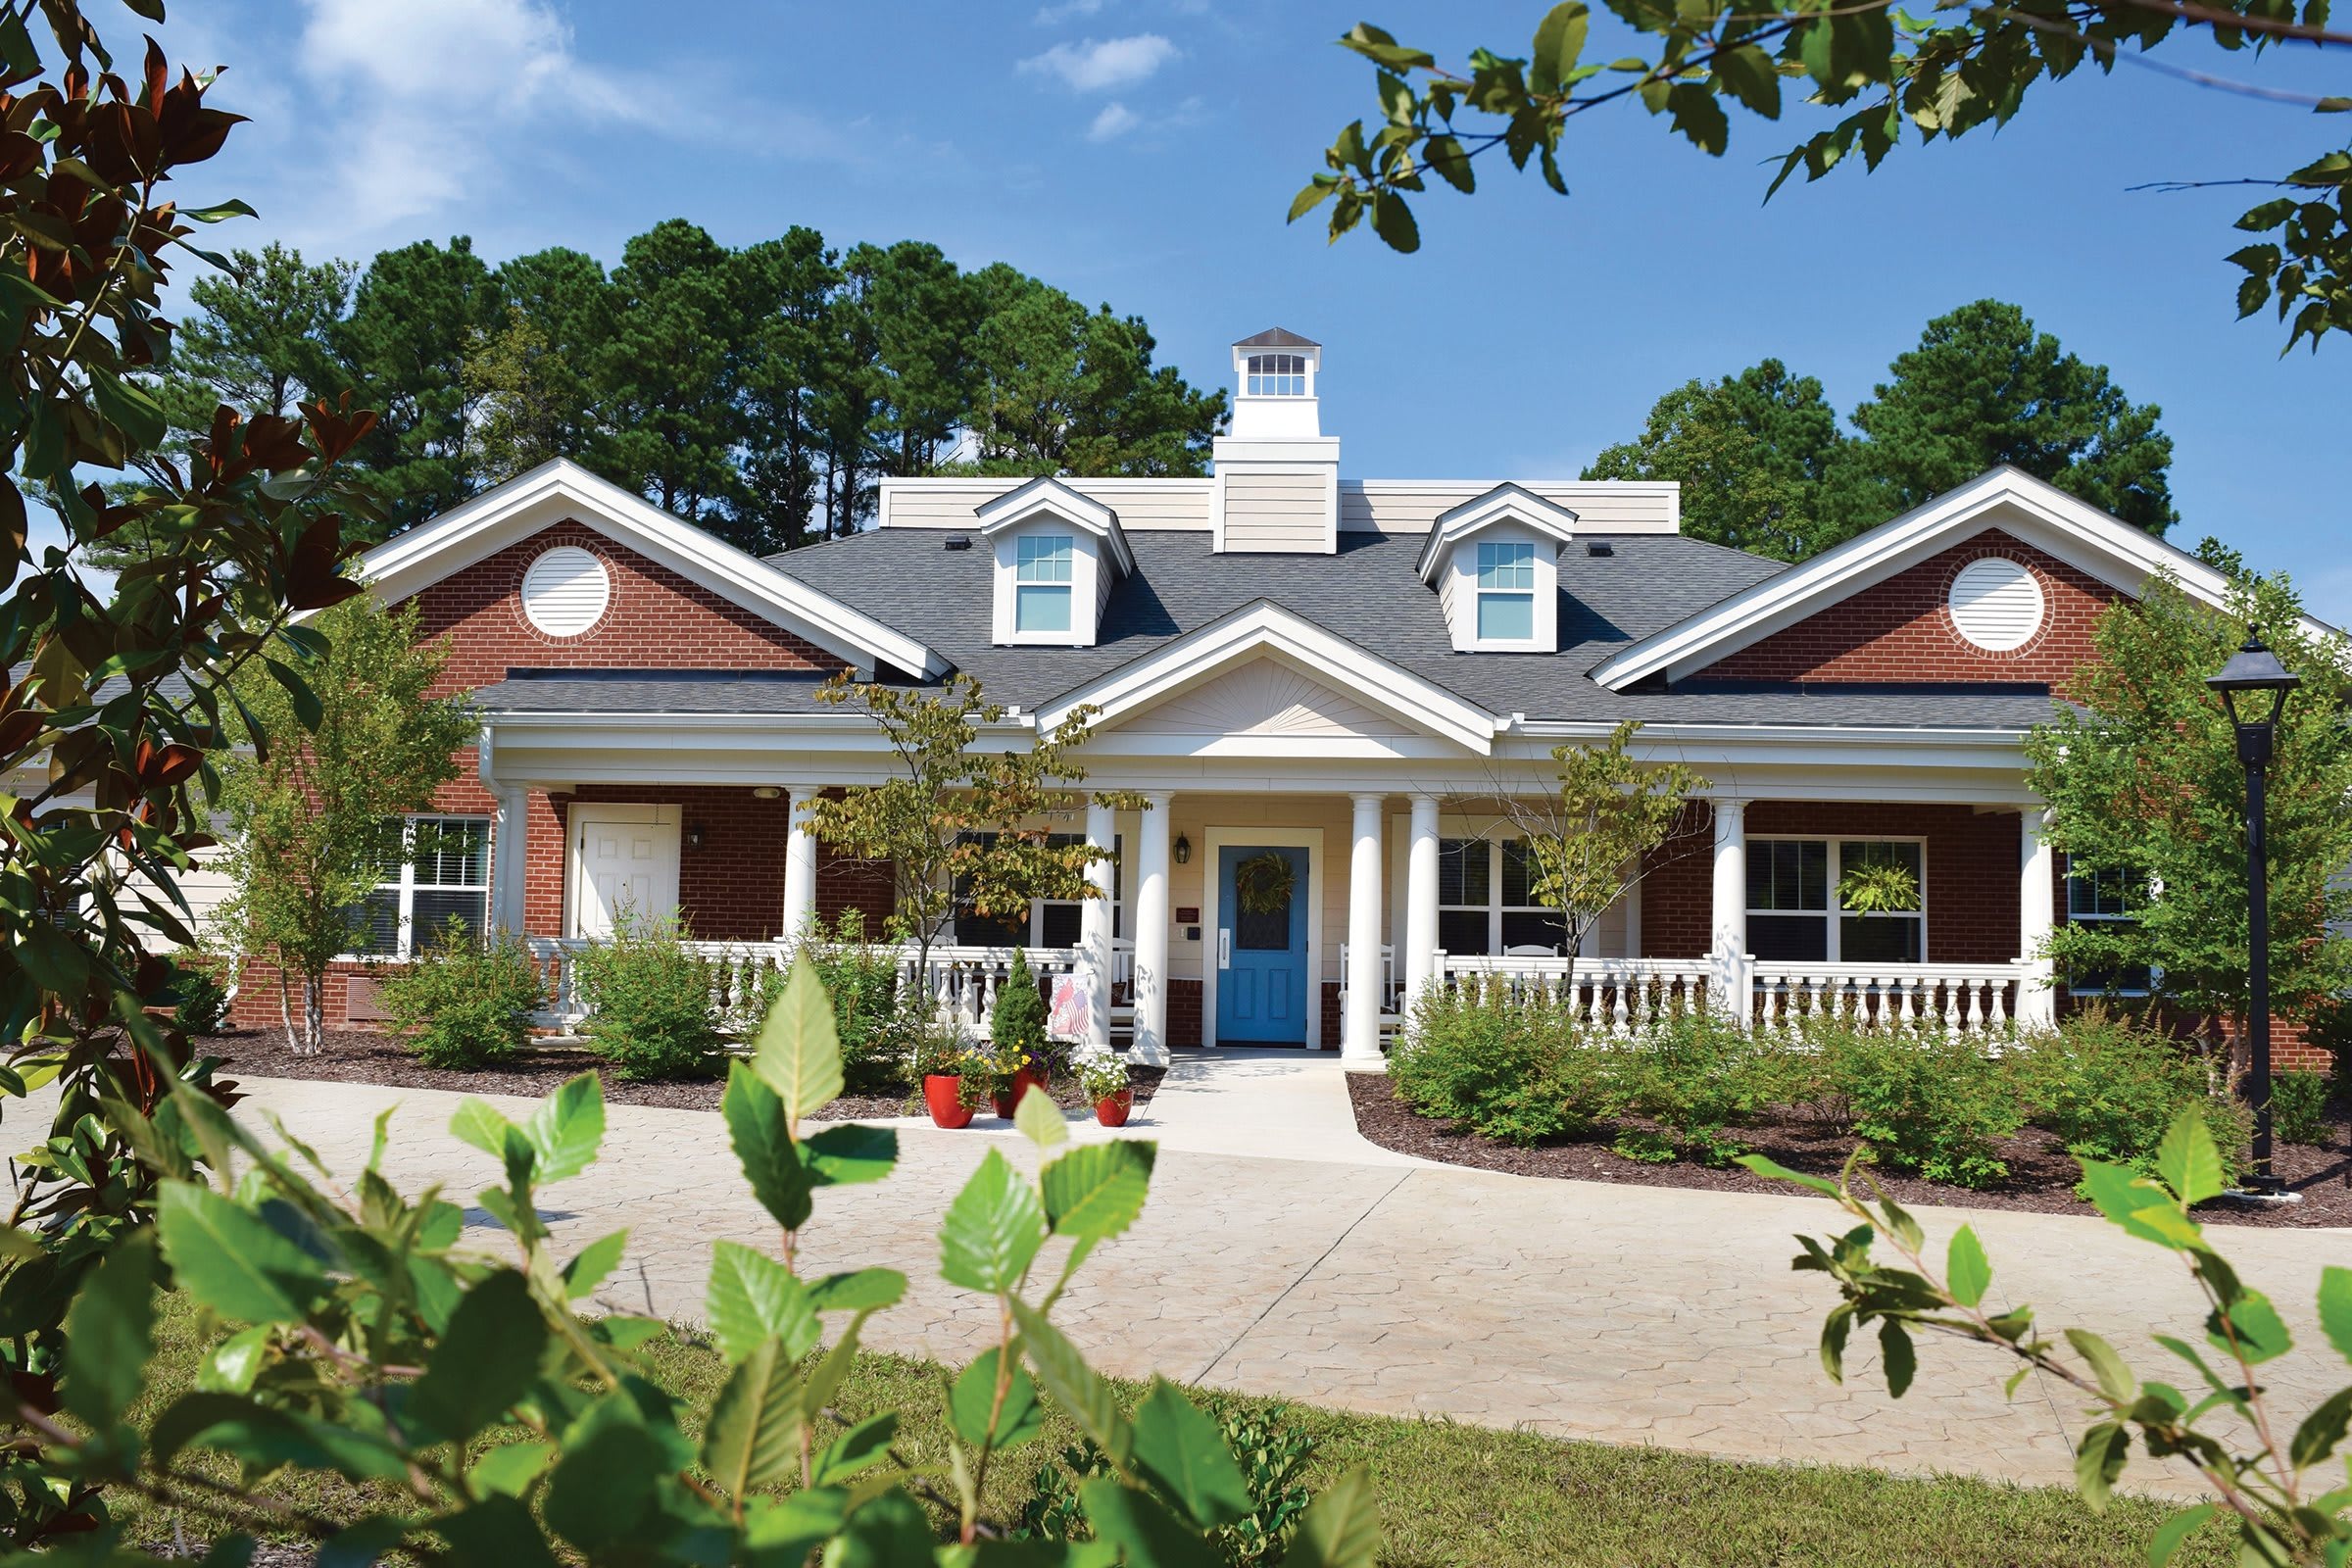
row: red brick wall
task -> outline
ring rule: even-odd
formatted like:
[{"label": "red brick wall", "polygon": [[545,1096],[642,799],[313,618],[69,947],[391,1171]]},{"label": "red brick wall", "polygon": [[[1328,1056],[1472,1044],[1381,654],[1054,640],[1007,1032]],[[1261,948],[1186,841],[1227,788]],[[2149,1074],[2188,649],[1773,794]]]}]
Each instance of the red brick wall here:
[{"label": "red brick wall", "polygon": [[1194,1048],[1202,1045],[1203,981],[1196,979],[1172,978],[1168,983],[1166,1044],[1172,1048]]},{"label": "red brick wall", "polygon": [[[424,632],[446,638],[449,657],[445,690],[468,690],[503,679],[511,667],[755,669],[760,670],[839,669],[843,662],[804,639],[682,577],[674,571],[575,521],[552,525],[427,587],[415,596]],[[586,549],[604,559],[612,588],[608,610],[590,630],[570,638],[552,638],[532,627],[520,609],[519,584],[527,565],[543,551],[563,543]]]},{"label": "red brick wall", "polygon": [[[2094,657],[2090,636],[2099,612],[2118,596],[2109,586],[1997,529],[1990,529],[1725,658],[1691,678],[1811,682],[2025,682],[2062,686],[2078,666]],[[2025,647],[2009,652],[1987,652],[1964,640],[1951,624],[1946,599],[1951,580],[1970,561],[2001,555],[2024,563],[2036,574],[2046,599],[2042,629]]]}]

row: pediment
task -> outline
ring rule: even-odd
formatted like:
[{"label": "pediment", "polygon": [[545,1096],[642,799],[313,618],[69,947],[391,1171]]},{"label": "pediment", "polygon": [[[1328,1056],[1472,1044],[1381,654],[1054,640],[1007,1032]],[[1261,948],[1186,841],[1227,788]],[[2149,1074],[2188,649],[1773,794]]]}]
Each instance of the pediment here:
[{"label": "pediment", "polygon": [[1274,659],[1258,659],[1175,694],[1125,720],[1117,727],[1128,733],[1324,740],[1403,738],[1416,733],[1410,726],[1343,691]]}]

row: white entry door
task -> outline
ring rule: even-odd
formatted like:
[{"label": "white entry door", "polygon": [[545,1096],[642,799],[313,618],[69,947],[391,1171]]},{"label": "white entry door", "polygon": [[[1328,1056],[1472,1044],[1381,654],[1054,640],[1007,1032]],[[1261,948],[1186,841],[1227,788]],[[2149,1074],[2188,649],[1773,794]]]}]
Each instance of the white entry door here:
[{"label": "white entry door", "polygon": [[570,845],[573,865],[568,935],[586,938],[610,937],[622,910],[640,923],[671,914],[677,908],[680,855],[680,830],[676,807],[629,806],[574,807],[569,813]]}]

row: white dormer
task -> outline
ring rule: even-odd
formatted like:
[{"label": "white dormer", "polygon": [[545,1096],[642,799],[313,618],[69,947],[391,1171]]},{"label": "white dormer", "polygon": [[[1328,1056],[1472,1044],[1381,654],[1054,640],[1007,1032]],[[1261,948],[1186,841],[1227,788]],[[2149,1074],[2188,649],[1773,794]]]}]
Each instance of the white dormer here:
[{"label": "white dormer", "polygon": [[1114,511],[1054,479],[1042,476],[975,509],[983,537],[991,540],[995,556],[992,640],[999,645],[1093,646],[1097,641],[1102,610],[1117,577],[1133,571],[1133,559]]},{"label": "white dormer", "polygon": [[1214,439],[1211,523],[1215,549],[1221,553],[1335,553],[1337,549],[1339,440],[1320,433],[1317,386],[1321,346],[1293,332],[1274,327],[1233,345],[1236,393],[1230,432]]},{"label": "white dormer", "polygon": [[1423,581],[1438,590],[1456,652],[1557,652],[1558,642],[1558,557],[1574,540],[1575,514],[1515,484],[1505,483],[1441,514],[1432,526],[1416,564]]}]

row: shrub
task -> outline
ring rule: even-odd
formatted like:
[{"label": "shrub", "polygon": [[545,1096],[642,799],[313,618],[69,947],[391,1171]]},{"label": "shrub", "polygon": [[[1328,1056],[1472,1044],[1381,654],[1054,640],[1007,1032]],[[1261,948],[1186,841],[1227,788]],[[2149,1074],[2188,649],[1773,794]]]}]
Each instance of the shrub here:
[{"label": "shrub", "polygon": [[997,992],[991,1017],[991,1036],[1001,1056],[1018,1053],[1024,1063],[1043,1060],[1047,1054],[1047,1010],[1042,993],[1021,950],[1015,949],[1007,974]]},{"label": "shrub", "polygon": [[2274,1075],[2272,1101],[2276,1136],[2290,1143],[2323,1147],[2332,1142],[2334,1130],[2328,1117],[2330,1085],[2328,1076],[2315,1071],[2287,1071]]},{"label": "shrub", "polygon": [[174,971],[172,990],[176,1002],[172,1017],[174,1026],[193,1035],[213,1035],[220,1032],[227,1019],[230,993],[222,978],[229,965],[228,960],[198,949],[181,949],[171,956]]},{"label": "shrub", "polygon": [[1524,1147],[1589,1130],[1615,1108],[1605,1050],[1582,1046],[1570,1012],[1553,1003],[1513,1003],[1500,989],[1468,986],[1430,989],[1416,1005],[1411,1038],[1391,1053],[1390,1075],[1401,1099],[1416,1111],[1466,1127],[1484,1137]]},{"label": "shrub", "polygon": [[[899,994],[897,951],[868,941],[862,911],[844,911],[830,930],[813,925],[802,945],[833,1003],[843,1060],[845,1090],[850,1094],[884,1095],[903,1093],[913,1086],[912,1052],[927,1010],[916,987],[904,997]],[[792,963],[788,961],[763,975],[758,1011],[763,1017],[781,993]]]},{"label": "shrub", "polygon": [[[2074,1155],[2149,1171],[2162,1137],[2180,1111],[2216,1098],[2218,1088],[2208,1065],[2179,1041],[2126,1016],[2088,1007],[2057,1028],[2027,1036],[2009,1058],[2030,1120],[2055,1134]],[[2212,1128],[2220,1147],[2234,1152],[2227,1115]]]},{"label": "shrub", "polygon": [[1626,1109],[1657,1124],[1658,1134],[1633,1128],[1621,1134],[1613,1147],[1623,1156],[1647,1161],[1670,1160],[1685,1152],[1714,1165],[1727,1162],[1741,1152],[1741,1144],[1728,1134],[1767,1107],[1807,1098],[1815,1068],[1813,1058],[1766,1032],[1743,1032],[1698,1012],[1678,1012],[1633,1042],[1610,1053],[1617,1093]]},{"label": "shrub", "polygon": [[622,918],[611,939],[583,950],[577,959],[580,994],[590,1011],[584,1032],[622,1080],[637,1081],[707,1075],[713,1069],[721,1042],[708,965],[685,947],[681,925],[674,917],[646,922]]},{"label": "shrub", "polygon": [[420,1061],[434,1068],[472,1069],[511,1058],[527,1044],[531,1013],[542,1004],[542,982],[522,941],[509,932],[481,939],[453,916],[437,941],[425,948],[415,962],[392,974],[381,987],[380,1002],[393,1026]]},{"label": "shrub", "polygon": [[[1229,1568],[1253,1568],[1281,1562],[1298,1519],[1312,1499],[1303,1479],[1318,1446],[1314,1439],[1291,1426],[1279,1404],[1260,1415],[1239,1408],[1221,1416],[1219,1434],[1238,1464],[1251,1502],[1250,1514],[1212,1536],[1216,1558]],[[1108,1460],[1095,1444],[1082,1438],[1038,1471],[1012,1536],[1016,1539],[1078,1542],[1092,1538],[1079,1493],[1084,1483],[1112,1473]]]},{"label": "shrub", "polygon": [[1941,1033],[1879,1033],[1825,1021],[1807,1032],[1821,1055],[1826,1084],[1846,1102],[1853,1131],[1895,1166],[1968,1188],[1989,1187],[2008,1176],[2007,1164],[1997,1155],[1997,1144],[2019,1132],[2025,1119],[2010,1073],[1969,1038]]}]

